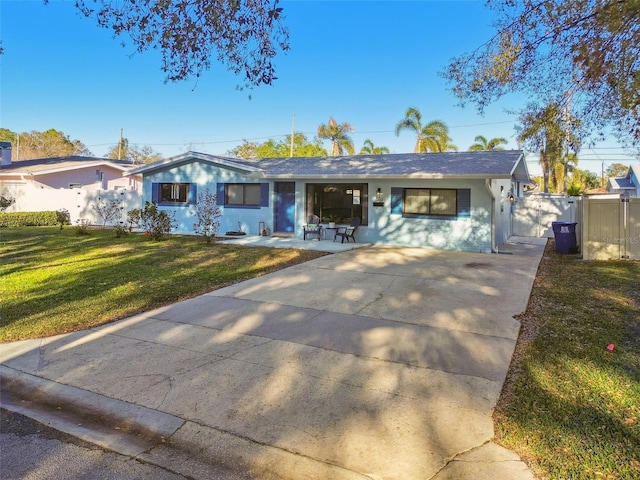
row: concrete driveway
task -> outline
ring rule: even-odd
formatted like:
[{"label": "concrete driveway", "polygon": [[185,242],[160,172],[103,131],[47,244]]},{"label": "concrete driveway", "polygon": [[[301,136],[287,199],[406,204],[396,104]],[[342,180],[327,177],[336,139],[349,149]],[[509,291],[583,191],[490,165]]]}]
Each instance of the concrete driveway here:
[{"label": "concrete driveway", "polygon": [[[507,372],[520,326],[513,316],[524,311],[546,240],[514,239],[497,254],[446,252],[427,249],[369,246],[327,256],[96,329],[40,340],[0,345],[3,405],[108,447],[195,478],[203,478],[204,465],[212,461],[256,478],[303,479],[534,479],[531,473],[515,454],[492,443],[493,425],[491,416]],[[77,413],[86,414],[78,428]]]}]

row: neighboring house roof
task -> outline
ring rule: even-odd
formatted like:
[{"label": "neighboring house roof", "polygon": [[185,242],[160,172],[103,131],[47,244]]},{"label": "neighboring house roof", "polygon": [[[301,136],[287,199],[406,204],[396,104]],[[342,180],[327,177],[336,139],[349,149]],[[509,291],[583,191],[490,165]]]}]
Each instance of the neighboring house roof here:
[{"label": "neighboring house roof", "polygon": [[136,166],[129,161],[114,160],[96,157],[74,156],[68,156],[66,157],[60,157],[15,161],[8,165],[2,165],[0,169],[0,174],[4,176],[15,176],[30,175],[34,176],[73,170],[81,168],[106,165],[115,168],[124,172]]},{"label": "neighboring house roof", "polygon": [[636,190],[640,191],[640,184],[636,183],[640,181],[640,164],[635,164],[630,166],[626,176],[624,177],[613,177],[609,178],[607,188],[609,191],[630,190]]},{"label": "neighboring house roof", "polygon": [[635,189],[635,187],[632,182],[630,178],[626,177],[618,177],[616,178],[609,178],[610,190],[614,190]]},{"label": "neighboring house roof", "polygon": [[250,176],[265,178],[381,178],[423,178],[427,179],[442,178],[510,178],[514,175],[518,181],[529,182],[530,179],[523,152],[519,150],[508,150],[504,151],[452,152],[441,153],[364,155],[329,157],[303,157],[269,158],[253,160],[235,159],[194,152],[190,152],[158,162],[130,170],[124,175],[145,174],[197,160],[238,170]]}]

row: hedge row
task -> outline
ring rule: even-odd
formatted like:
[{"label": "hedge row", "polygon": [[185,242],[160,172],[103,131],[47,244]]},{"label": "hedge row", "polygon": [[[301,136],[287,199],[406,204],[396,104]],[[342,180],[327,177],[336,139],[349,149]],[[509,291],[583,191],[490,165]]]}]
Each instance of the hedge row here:
[{"label": "hedge row", "polygon": [[14,212],[8,213],[4,212],[0,212],[0,227],[13,227],[36,226],[53,226],[58,225],[58,213],[55,211],[41,211],[37,212]]}]

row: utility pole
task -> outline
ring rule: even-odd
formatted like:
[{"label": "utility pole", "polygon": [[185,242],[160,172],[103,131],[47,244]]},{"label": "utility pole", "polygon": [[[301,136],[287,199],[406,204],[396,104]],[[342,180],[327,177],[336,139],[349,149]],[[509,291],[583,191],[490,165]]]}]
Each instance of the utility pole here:
[{"label": "utility pole", "polygon": [[294,145],[295,125],[295,113],[293,114],[292,125],[291,135],[290,144],[290,157],[293,157],[294,149]]},{"label": "utility pole", "polygon": [[123,135],[123,130],[121,127],[120,132],[120,138],[118,152],[118,160],[121,160],[122,151]]}]

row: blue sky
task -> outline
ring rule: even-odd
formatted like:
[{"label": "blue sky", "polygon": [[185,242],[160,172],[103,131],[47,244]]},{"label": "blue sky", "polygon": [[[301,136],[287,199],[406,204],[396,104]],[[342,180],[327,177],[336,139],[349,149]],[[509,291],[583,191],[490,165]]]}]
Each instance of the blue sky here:
[{"label": "blue sky", "polygon": [[[131,55],[134,49],[121,47],[121,41],[78,14],[71,0],[52,0],[46,7],[42,0],[0,0],[1,36],[5,54],[0,57],[0,126],[18,132],[55,128],[84,143],[96,156],[103,156],[119,139],[121,129],[131,144],[147,145],[168,157],[190,150],[222,155],[246,139],[258,142],[271,138],[279,140],[290,133],[295,120],[295,130],[313,138],[319,125],[333,117],[338,123],[347,122],[355,127],[352,137],[357,152],[367,138],[395,153],[412,152],[415,138],[410,131],[395,135],[395,126],[410,105],[420,109],[424,122],[437,119],[447,122],[453,142],[462,150],[467,150],[477,135],[508,138],[508,148],[517,148],[513,127],[517,118],[504,111],[521,106],[524,100],[516,95],[490,107],[484,116],[477,115],[473,107],[460,108],[439,73],[453,56],[474,50],[493,35],[491,12],[479,1],[462,0],[430,1],[284,0],[282,5],[290,33],[291,50],[275,58],[278,78],[273,86],[262,86],[251,92],[235,90],[239,80],[217,63],[198,80],[165,84],[157,51]],[[607,143],[582,152],[581,168],[600,173],[601,164],[638,162],[633,156],[624,156],[614,143]],[[534,175],[538,170],[534,157],[529,164]]]}]

